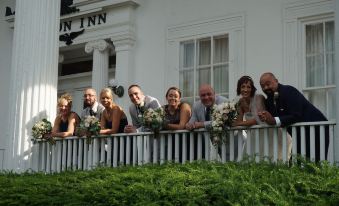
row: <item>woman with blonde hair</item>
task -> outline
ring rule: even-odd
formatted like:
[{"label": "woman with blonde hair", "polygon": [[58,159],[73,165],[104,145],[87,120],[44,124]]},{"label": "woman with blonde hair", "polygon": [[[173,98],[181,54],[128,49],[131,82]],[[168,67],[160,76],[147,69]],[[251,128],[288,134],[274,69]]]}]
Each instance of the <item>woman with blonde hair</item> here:
[{"label": "woman with blonde hair", "polygon": [[54,125],[50,134],[46,134],[45,136],[54,137],[60,137],[64,138],[69,136],[73,136],[76,128],[80,121],[79,117],[75,112],[71,111],[72,103],[72,98],[70,94],[66,93],[65,92],[58,100],[57,104],[58,110],[58,114],[56,118],[55,117]]},{"label": "woman with blonde hair", "polygon": [[114,103],[112,90],[109,88],[104,88],[100,93],[100,99],[101,103],[105,108],[101,117],[101,124],[100,122],[101,127],[100,134],[106,134],[123,133],[124,131],[124,127],[129,124],[128,123],[127,118],[124,112],[121,107]]}]

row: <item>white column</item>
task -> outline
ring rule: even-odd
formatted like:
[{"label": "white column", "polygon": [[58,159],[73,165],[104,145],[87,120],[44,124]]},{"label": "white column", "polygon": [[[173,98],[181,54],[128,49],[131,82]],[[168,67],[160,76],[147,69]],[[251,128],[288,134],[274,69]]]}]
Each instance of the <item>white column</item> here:
[{"label": "white column", "polygon": [[[335,73],[336,91],[336,102],[338,105],[339,101],[339,1],[337,0],[335,2],[335,52],[336,59],[335,57]],[[334,139],[334,153],[335,157],[334,158],[334,162],[339,162],[339,123],[338,125],[339,117],[339,107],[336,107],[336,123],[337,121],[336,127],[336,131]]]},{"label": "white column", "polygon": [[108,86],[108,78],[109,50],[111,47],[109,43],[108,43],[104,40],[95,40],[97,41],[92,41],[87,43],[85,47],[85,51],[88,53],[92,53],[93,51],[93,59],[92,80],[92,88],[94,88],[97,92],[98,94],[104,88]]},{"label": "white column", "polygon": [[[119,84],[119,85],[123,86],[125,91],[123,96],[120,98],[115,100],[124,110],[128,118],[131,116],[128,113],[128,108],[131,103],[128,94],[128,87],[132,84],[136,84],[135,79],[134,56],[134,51],[133,47],[134,43],[134,38],[121,39],[117,39],[113,38],[112,39],[116,54],[116,60],[115,79]],[[130,122],[132,121],[129,119],[129,123]]]},{"label": "white column", "polygon": [[6,169],[12,169],[19,172],[24,171],[31,167],[32,154],[31,153],[32,144],[31,139],[31,128],[36,121],[46,117],[53,123],[56,113],[57,82],[58,54],[58,41],[60,1],[30,0],[16,0],[14,32],[12,58],[11,70],[10,101],[9,115],[8,138]]}]

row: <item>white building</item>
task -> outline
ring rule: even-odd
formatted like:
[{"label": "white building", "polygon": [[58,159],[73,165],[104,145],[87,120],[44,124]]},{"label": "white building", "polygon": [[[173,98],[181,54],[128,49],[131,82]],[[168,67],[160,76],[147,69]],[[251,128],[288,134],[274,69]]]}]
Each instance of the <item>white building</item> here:
[{"label": "white building", "polygon": [[[59,16],[60,1],[32,0],[1,0],[0,15],[0,93],[3,100],[0,112],[0,168],[22,170],[29,167],[31,150],[30,131],[33,124],[36,120],[46,117],[53,121],[55,117],[57,95],[69,91],[74,97],[73,110],[79,113],[82,109],[82,92],[84,88],[92,86],[99,91],[108,85],[108,80],[114,78],[116,83],[123,86],[126,92],[129,85],[136,83],[142,87],[145,93],[156,97],[164,103],[166,90],[171,86],[180,86],[185,100],[192,103],[197,95],[197,89],[200,83],[211,83],[218,94],[224,95],[231,99],[236,96],[236,81],[244,74],[252,76],[259,88],[259,77],[263,72],[272,71],[282,83],[293,85],[305,94],[330,119],[336,119],[339,112],[335,102],[339,102],[336,87],[339,82],[335,62],[338,58],[339,35],[335,35],[339,20],[339,1],[331,0],[73,0],[73,12]],[[116,101],[128,112],[129,99],[126,93],[122,98],[116,97]],[[58,35],[63,35],[64,39],[70,36],[75,38],[58,42]],[[12,16],[8,9],[5,15],[6,6],[16,13]],[[339,147],[334,156],[339,162]],[[338,135],[335,136],[335,145],[339,144]]]}]

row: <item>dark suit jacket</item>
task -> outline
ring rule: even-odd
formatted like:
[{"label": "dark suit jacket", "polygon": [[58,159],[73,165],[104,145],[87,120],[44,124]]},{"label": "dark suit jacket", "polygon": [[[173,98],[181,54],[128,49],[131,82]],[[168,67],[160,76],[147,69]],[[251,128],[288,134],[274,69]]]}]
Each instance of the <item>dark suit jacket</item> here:
[{"label": "dark suit jacket", "polygon": [[286,126],[298,122],[306,122],[323,121],[327,121],[326,117],[314,106],[295,88],[291,86],[279,84],[278,87],[278,91],[279,95],[278,98],[274,99],[273,95],[269,95],[265,102],[266,109],[275,117],[279,117],[282,126]]}]

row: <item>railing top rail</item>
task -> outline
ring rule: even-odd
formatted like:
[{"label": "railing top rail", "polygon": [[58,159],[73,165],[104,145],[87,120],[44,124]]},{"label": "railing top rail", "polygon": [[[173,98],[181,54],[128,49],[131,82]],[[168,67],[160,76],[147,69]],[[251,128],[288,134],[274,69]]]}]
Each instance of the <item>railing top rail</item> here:
[{"label": "railing top rail", "polygon": [[[150,131],[146,131],[148,132],[128,133],[120,133],[108,135],[103,135],[93,136],[93,138],[102,138],[112,137],[133,136],[137,136],[150,135],[154,133]],[[325,125],[336,125],[336,121],[332,120],[328,121],[310,122],[305,122],[297,123],[287,126],[289,127],[300,126],[304,126]],[[256,129],[271,128],[275,128],[278,126],[272,125],[255,125],[248,127],[244,126],[240,126],[228,128],[230,130],[241,130]],[[184,133],[193,132],[189,130],[167,130],[165,131],[161,131],[158,133],[163,134],[169,134]],[[86,139],[86,137],[71,136],[66,138],[67,139],[71,140],[72,139]],[[207,130],[203,128],[199,129],[196,129],[193,131],[198,132],[204,132]],[[60,138],[56,137],[55,140],[61,140],[66,139],[64,138]],[[37,140],[38,142],[41,141],[47,141],[45,140]]]}]

